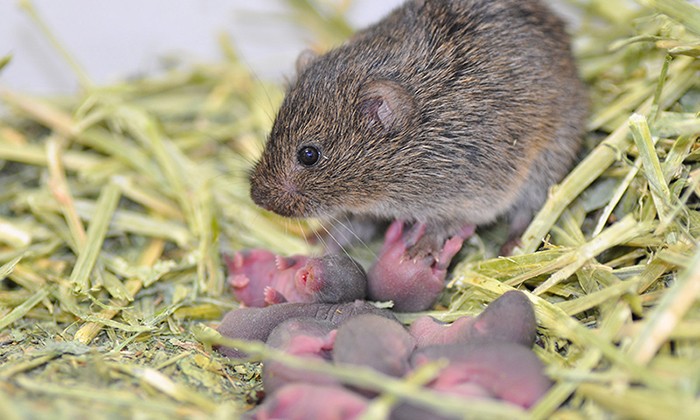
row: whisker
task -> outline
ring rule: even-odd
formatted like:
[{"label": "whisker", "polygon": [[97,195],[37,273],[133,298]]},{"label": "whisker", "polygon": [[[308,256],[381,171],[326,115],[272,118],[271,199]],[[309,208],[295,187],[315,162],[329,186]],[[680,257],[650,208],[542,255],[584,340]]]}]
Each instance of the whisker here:
[{"label": "whisker", "polygon": [[357,268],[363,271],[364,271],[363,267],[353,258],[350,255],[346,249],[332,234],[321,222],[321,226],[326,233],[340,248],[347,257],[355,264]]},{"label": "whisker", "polygon": [[323,230],[328,236],[328,237],[332,239],[338,247],[344,250],[344,248],[342,244],[331,232],[323,223],[320,223],[320,225]]},{"label": "whisker", "polygon": [[358,235],[355,232],[351,227],[352,223],[346,213],[344,216],[347,223],[344,223],[336,217],[331,215],[330,218],[331,220],[353,236],[357,240],[359,244],[370,252],[374,259],[378,257],[376,254],[362,238]]},{"label": "whisker", "polygon": [[328,250],[328,245],[322,235],[320,235],[318,231],[314,229],[313,232],[316,237],[322,245],[324,249]]},{"label": "whisker", "polygon": [[263,81],[250,65],[246,65],[248,68],[253,78],[258,84],[261,87],[267,101],[268,107],[262,107],[262,108],[268,119],[271,124],[275,117],[274,110],[276,107],[272,100],[266,84]]},{"label": "whisker", "polygon": [[307,248],[311,248],[311,244],[309,242],[307,233],[301,223],[300,219],[295,219],[299,228],[299,231],[303,233],[302,234],[304,240],[307,247]]}]

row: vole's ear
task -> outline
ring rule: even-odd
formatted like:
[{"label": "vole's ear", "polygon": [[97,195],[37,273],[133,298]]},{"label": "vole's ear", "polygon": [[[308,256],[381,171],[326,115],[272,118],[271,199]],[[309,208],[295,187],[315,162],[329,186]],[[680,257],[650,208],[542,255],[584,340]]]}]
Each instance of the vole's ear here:
[{"label": "vole's ear", "polygon": [[319,56],[316,52],[310,49],[306,49],[301,52],[297,58],[295,63],[296,71],[297,76],[301,75]]},{"label": "vole's ear", "polygon": [[378,123],[387,131],[395,131],[409,125],[417,119],[417,111],[413,95],[404,87],[399,83],[389,80],[376,80],[367,82],[360,90],[359,103],[359,111],[372,120]]}]

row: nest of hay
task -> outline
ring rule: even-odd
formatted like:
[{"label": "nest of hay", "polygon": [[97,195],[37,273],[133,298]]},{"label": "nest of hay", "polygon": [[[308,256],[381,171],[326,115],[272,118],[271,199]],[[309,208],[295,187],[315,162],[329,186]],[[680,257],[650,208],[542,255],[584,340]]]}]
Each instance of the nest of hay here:
[{"label": "nest of hay", "polygon": [[[225,42],[226,61],[170,70],[162,74],[109,86],[93,86],[76,65],[83,89],[80,94],[61,98],[30,97],[0,84],[0,100],[7,112],[0,119],[0,418],[154,417],[189,418],[235,417],[253,405],[261,392],[259,364],[229,360],[211,351],[211,343],[222,341],[209,328],[236,304],[226,287],[220,249],[263,247],[287,254],[314,251],[304,238],[312,225],[283,220],[259,211],[249,200],[245,174],[258,154],[282,94],[281,87],[258,82]],[[573,38],[583,77],[590,87],[593,106],[585,156],[550,197],[524,235],[520,252],[510,258],[492,258],[495,244],[488,231],[472,239],[452,272],[451,286],[433,315],[444,320],[480,312],[484,305],[512,288],[526,291],[534,304],[540,329],[537,350],[556,386],[529,412],[496,403],[437,398],[415,385],[430,379],[431,372],[421,372],[402,382],[373,373],[311,366],[382,392],[366,417],[381,416],[399,396],[446,412],[472,417],[575,417],[700,418],[700,255],[698,251],[700,178],[700,8],[684,0],[568,0],[581,22]],[[349,34],[341,10],[315,8],[307,1],[290,1],[299,20],[333,43]],[[300,362],[253,343],[244,348],[292,364]],[[12,65],[10,56],[3,58],[0,67]]]}]

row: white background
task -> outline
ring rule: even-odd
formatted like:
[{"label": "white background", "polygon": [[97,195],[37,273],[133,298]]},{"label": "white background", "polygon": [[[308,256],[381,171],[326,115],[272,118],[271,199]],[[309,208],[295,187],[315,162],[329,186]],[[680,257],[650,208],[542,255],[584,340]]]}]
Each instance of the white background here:
[{"label": "white background", "polygon": [[[145,72],[153,72],[160,68],[164,57],[176,57],[184,61],[209,62],[220,59],[217,37],[223,33],[232,38],[242,57],[261,78],[274,79],[293,72],[293,63],[297,55],[309,42],[309,36],[289,23],[289,12],[280,0],[32,0],[35,7],[62,43],[82,65],[95,83],[104,84]],[[13,57],[11,64],[0,73],[0,84],[21,91],[46,94],[74,92],[79,87],[74,74],[19,6],[19,0],[0,0],[0,58],[11,53]],[[360,27],[377,20],[401,2],[400,0],[354,0],[349,14],[353,25]],[[341,0],[324,0],[330,2]]]}]

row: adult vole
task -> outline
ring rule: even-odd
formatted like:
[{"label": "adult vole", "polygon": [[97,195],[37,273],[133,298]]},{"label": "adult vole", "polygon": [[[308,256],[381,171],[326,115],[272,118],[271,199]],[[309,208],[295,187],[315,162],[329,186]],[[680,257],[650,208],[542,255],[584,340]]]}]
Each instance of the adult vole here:
[{"label": "adult vole", "polygon": [[567,174],[579,149],[587,110],[585,89],[578,77],[562,21],[538,0],[416,0],[407,2],[378,23],[356,34],[345,44],[318,57],[305,56],[300,60],[297,79],[290,87],[274,123],[265,151],[251,174],[251,196],[257,204],[281,215],[292,217],[355,215],[422,223],[427,225],[426,235],[410,250],[413,255],[438,251],[444,239],[461,231],[465,226],[487,224],[502,215],[510,219],[512,237],[519,236],[546,198],[549,187]]}]

